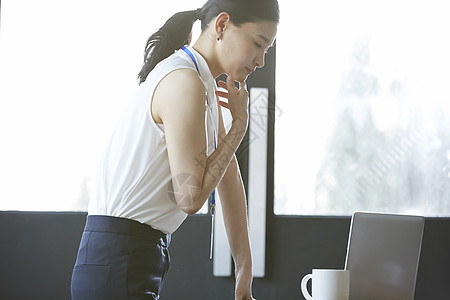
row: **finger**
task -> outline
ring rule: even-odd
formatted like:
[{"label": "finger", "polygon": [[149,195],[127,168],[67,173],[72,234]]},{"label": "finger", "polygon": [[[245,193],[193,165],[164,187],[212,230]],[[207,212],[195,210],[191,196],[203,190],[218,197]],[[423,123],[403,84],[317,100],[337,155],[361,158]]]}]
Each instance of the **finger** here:
[{"label": "finger", "polygon": [[226,82],[222,81],[219,81],[218,84],[220,87],[224,88],[228,87],[227,86]]},{"label": "finger", "polygon": [[227,78],[227,88],[229,91],[234,88],[236,91],[236,86],[235,86],[233,78],[229,75]]},{"label": "finger", "polygon": [[219,101],[219,105],[222,107],[229,109],[229,107],[228,103],[223,101]]},{"label": "finger", "polygon": [[240,82],[239,83],[239,90],[243,89],[246,90],[247,90],[246,82],[244,81]]},{"label": "finger", "polygon": [[224,98],[228,98],[228,94],[227,92],[219,91],[215,91],[215,94],[220,97]]}]

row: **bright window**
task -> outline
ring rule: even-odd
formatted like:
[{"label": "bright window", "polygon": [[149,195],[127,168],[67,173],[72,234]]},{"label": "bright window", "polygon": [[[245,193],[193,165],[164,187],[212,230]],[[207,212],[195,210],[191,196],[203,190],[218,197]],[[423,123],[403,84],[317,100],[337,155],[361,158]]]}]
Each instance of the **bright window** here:
[{"label": "bright window", "polygon": [[106,142],[123,108],[137,88],[137,74],[142,64],[144,46],[148,37],[176,12],[201,7],[204,1],[171,1],[171,5],[164,4],[158,5],[155,1],[143,0],[124,1],[88,0],[67,1],[49,0],[9,0],[1,2],[0,64],[0,210],[85,210],[95,169]]},{"label": "bright window", "polygon": [[357,210],[364,210],[419,214],[431,216],[446,216],[450,215],[450,75],[450,20],[447,13],[448,4],[444,1],[371,0],[317,1],[301,1],[279,0],[282,14],[277,43],[277,106],[280,113],[275,124],[275,214],[321,215],[348,215]]}]

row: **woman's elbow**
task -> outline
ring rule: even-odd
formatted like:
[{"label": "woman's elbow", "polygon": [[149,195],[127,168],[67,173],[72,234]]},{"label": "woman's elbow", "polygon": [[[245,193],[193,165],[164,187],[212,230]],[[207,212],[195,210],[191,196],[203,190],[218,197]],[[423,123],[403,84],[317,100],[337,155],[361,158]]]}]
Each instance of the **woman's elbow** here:
[{"label": "woman's elbow", "polygon": [[200,183],[196,182],[192,182],[192,176],[188,178],[180,178],[183,180],[172,180],[172,184],[173,192],[169,193],[172,199],[179,208],[184,212],[190,215],[198,212],[201,208],[204,201],[201,201],[201,188]]},{"label": "woman's elbow", "polygon": [[187,195],[178,194],[175,198],[176,203],[179,208],[184,212],[189,215],[191,215],[195,214],[202,208],[203,204],[204,201],[202,201],[197,197],[191,194]]},{"label": "woman's elbow", "polygon": [[202,207],[202,206],[194,204],[188,205],[183,204],[183,205],[178,204],[179,208],[184,212],[189,215],[193,215],[197,213]]},{"label": "woman's elbow", "polygon": [[192,207],[194,208],[181,208],[183,211],[184,212],[189,215],[194,215],[201,209],[199,209]]}]

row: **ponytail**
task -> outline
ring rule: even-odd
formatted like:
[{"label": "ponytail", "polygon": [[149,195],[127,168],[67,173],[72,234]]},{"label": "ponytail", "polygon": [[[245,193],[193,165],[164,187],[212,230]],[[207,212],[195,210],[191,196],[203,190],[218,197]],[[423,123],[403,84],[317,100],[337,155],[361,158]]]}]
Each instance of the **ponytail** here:
[{"label": "ponytail", "polygon": [[201,9],[196,10],[186,11],[177,13],[167,20],[165,24],[156,32],[149,37],[146,44],[144,56],[144,63],[141,70],[138,75],[139,83],[140,84],[145,81],[148,75],[159,62],[171,55],[174,51],[179,49],[185,45],[190,44],[192,36],[191,32],[194,22],[201,17]]}]

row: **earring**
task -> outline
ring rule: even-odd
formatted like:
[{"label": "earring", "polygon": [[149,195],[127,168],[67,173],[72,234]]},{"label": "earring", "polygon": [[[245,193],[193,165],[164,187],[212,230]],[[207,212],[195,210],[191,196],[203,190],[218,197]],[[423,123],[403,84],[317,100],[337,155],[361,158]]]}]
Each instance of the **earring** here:
[{"label": "earring", "polygon": [[222,35],[222,33],[219,33],[217,37],[217,41],[220,41],[220,39]]}]

